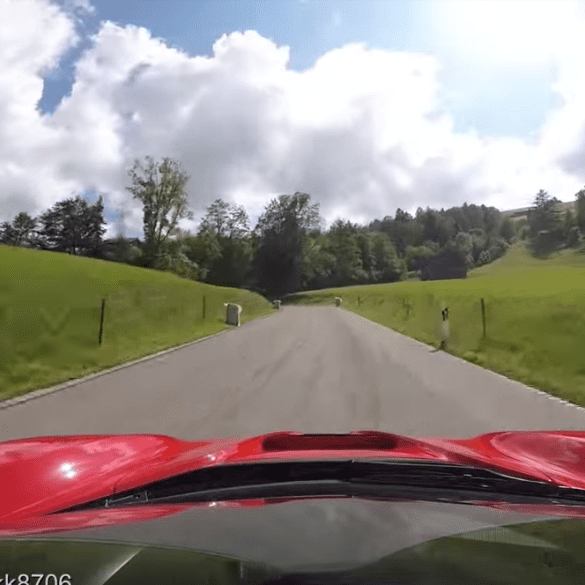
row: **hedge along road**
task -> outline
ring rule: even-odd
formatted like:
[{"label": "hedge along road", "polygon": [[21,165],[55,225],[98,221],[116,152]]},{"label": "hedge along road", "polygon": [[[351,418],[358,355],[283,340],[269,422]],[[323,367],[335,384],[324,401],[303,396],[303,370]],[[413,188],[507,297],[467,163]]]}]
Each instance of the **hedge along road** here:
[{"label": "hedge along road", "polygon": [[107,433],[154,433],[192,439],[246,436],[281,430],[332,433],[371,429],[416,436],[471,436],[490,431],[541,429],[585,429],[585,411],[425,345],[336,307],[286,307],[270,318],[253,321],[233,331],[47,395],[0,410],[0,441],[32,436]]}]

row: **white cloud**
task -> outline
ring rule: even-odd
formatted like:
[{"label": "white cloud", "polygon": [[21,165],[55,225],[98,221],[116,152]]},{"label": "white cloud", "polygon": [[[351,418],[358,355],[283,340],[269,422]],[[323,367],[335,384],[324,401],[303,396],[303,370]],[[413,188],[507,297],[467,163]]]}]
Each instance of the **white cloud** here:
[{"label": "white cloud", "polygon": [[42,210],[45,204],[54,201],[58,192],[61,196],[82,187],[83,177],[62,177],[54,163],[61,160],[60,146],[64,141],[66,132],[64,128],[54,126],[37,111],[37,104],[43,92],[43,76],[57,65],[61,54],[78,41],[72,23],[56,6],[31,0],[2,0],[0,10],[2,17],[0,21],[0,215],[6,218],[22,210]]},{"label": "white cloud", "polygon": [[71,15],[44,0],[0,0],[0,39],[0,221],[22,210],[38,213],[64,197],[84,189],[107,193],[106,202],[113,210],[124,209],[127,229],[141,230],[141,211],[125,188],[134,158],[171,156],[181,161],[192,178],[188,184],[191,206],[198,214],[218,196],[245,205],[251,216],[257,216],[271,197],[300,190],[311,193],[329,222],[339,215],[359,222],[394,213],[396,208],[439,207],[475,202],[509,209],[527,204],[540,187],[567,201],[585,183],[585,89],[582,58],[560,61],[557,89],[566,102],[549,116],[534,145],[515,138],[484,140],[474,132],[455,133],[452,117],[441,109],[440,63],[430,55],[389,52],[354,43],[326,53],[310,68],[301,72],[289,70],[290,48],[282,47],[252,31],[224,35],[214,44],[212,57],[194,57],[170,47],[141,28],[104,22],[92,45],[77,62],[72,93],[47,117],[35,109],[42,94],[42,77],[77,40]]},{"label": "white cloud", "polygon": [[581,183],[585,183],[585,79],[583,75],[585,68],[585,52],[581,49],[566,57],[559,63],[557,80],[553,87],[557,95],[561,97],[562,106],[550,112],[545,123],[539,132],[539,144],[549,160],[556,164],[565,171],[579,178]]}]

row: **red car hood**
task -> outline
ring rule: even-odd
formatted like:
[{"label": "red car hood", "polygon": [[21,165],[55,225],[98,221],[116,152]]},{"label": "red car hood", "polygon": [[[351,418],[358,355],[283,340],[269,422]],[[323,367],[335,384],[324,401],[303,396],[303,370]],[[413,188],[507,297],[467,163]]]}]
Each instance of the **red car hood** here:
[{"label": "red car hood", "polygon": [[[415,438],[374,431],[356,431],[345,435],[310,435],[291,432],[280,432],[250,438],[185,441],[162,435],[101,435],[31,438],[0,443],[0,477],[2,481],[2,496],[0,500],[0,535],[36,532],[49,532],[146,519],[175,513],[198,504],[136,506],[131,509],[89,510],[85,512],[51,514],[60,510],[200,468],[226,464],[266,461],[339,459],[353,458],[413,459],[472,465],[571,488],[585,489],[585,431],[545,431],[497,432],[466,439],[432,438]],[[538,508],[546,513],[585,517],[585,508],[550,506]],[[534,506],[491,505],[494,507],[534,511]],[[268,502],[254,500],[244,505],[260,505]]]}]

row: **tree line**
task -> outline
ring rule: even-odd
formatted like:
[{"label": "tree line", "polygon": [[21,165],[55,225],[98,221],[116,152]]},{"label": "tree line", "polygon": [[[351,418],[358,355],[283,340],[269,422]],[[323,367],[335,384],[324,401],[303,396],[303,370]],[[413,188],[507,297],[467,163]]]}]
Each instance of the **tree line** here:
[{"label": "tree line", "polygon": [[188,206],[185,190],[189,177],[178,162],[166,157],[160,163],[147,156],[144,163],[137,160],[128,174],[131,184],[127,189],[143,206],[143,239],[120,236],[103,240],[105,226],[102,196],[92,206],[79,195],[59,202],[36,219],[24,212],[0,226],[0,243],[87,256],[172,272],[182,277],[222,286],[245,287],[273,298],[297,291],[339,286],[393,282],[417,275],[423,279],[464,277],[468,269],[488,263],[501,256],[515,238],[527,238],[536,254],[550,247],[579,244],[585,228],[585,189],[577,194],[577,215],[560,217],[557,208],[558,201],[541,190],[524,222],[513,222],[494,207],[467,205],[438,210],[418,208],[414,216],[398,208],[395,214],[362,226],[339,218],[326,230],[318,206],[308,193],[297,192],[292,195],[281,195],[268,203],[253,229],[244,207],[218,199],[209,206],[195,234],[178,227],[181,219],[194,217]]},{"label": "tree line", "polygon": [[575,213],[570,209],[566,209],[563,214],[561,207],[561,202],[555,197],[550,196],[546,191],[540,190],[535,197],[532,207],[528,211],[526,217],[518,222],[519,238],[528,241],[529,246],[535,256],[545,256],[556,250],[564,248],[581,248],[584,252],[583,237],[585,233],[585,188],[575,194]]}]

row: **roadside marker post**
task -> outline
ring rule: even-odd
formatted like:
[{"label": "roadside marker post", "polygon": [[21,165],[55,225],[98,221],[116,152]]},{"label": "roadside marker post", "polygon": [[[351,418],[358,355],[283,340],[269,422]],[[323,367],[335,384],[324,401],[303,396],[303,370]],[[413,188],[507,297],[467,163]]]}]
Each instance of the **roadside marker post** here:
[{"label": "roadside marker post", "polygon": [[240,315],[242,311],[242,306],[232,303],[223,303],[226,308],[226,324],[231,325],[238,327],[240,326]]},{"label": "roadside marker post", "polygon": [[102,299],[101,312],[100,322],[99,339],[99,345],[103,344],[102,343],[103,326],[105,307],[105,299]]},{"label": "roadside marker post", "polygon": [[441,349],[445,349],[449,338],[449,329],[448,312],[449,310],[446,306],[442,311],[442,339],[440,347]]},{"label": "roadside marker post", "polygon": [[406,298],[404,298],[403,301],[403,306],[406,310],[406,316],[407,320],[409,319],[410,311],[410,310],[412,306],[412,302]]},{"label": "roadside marker post", "polygon": [[483,327],[483,337],[485,340],[486,336],[486,324],[485,307],[484,298],[481,298],[482,319]]}]

